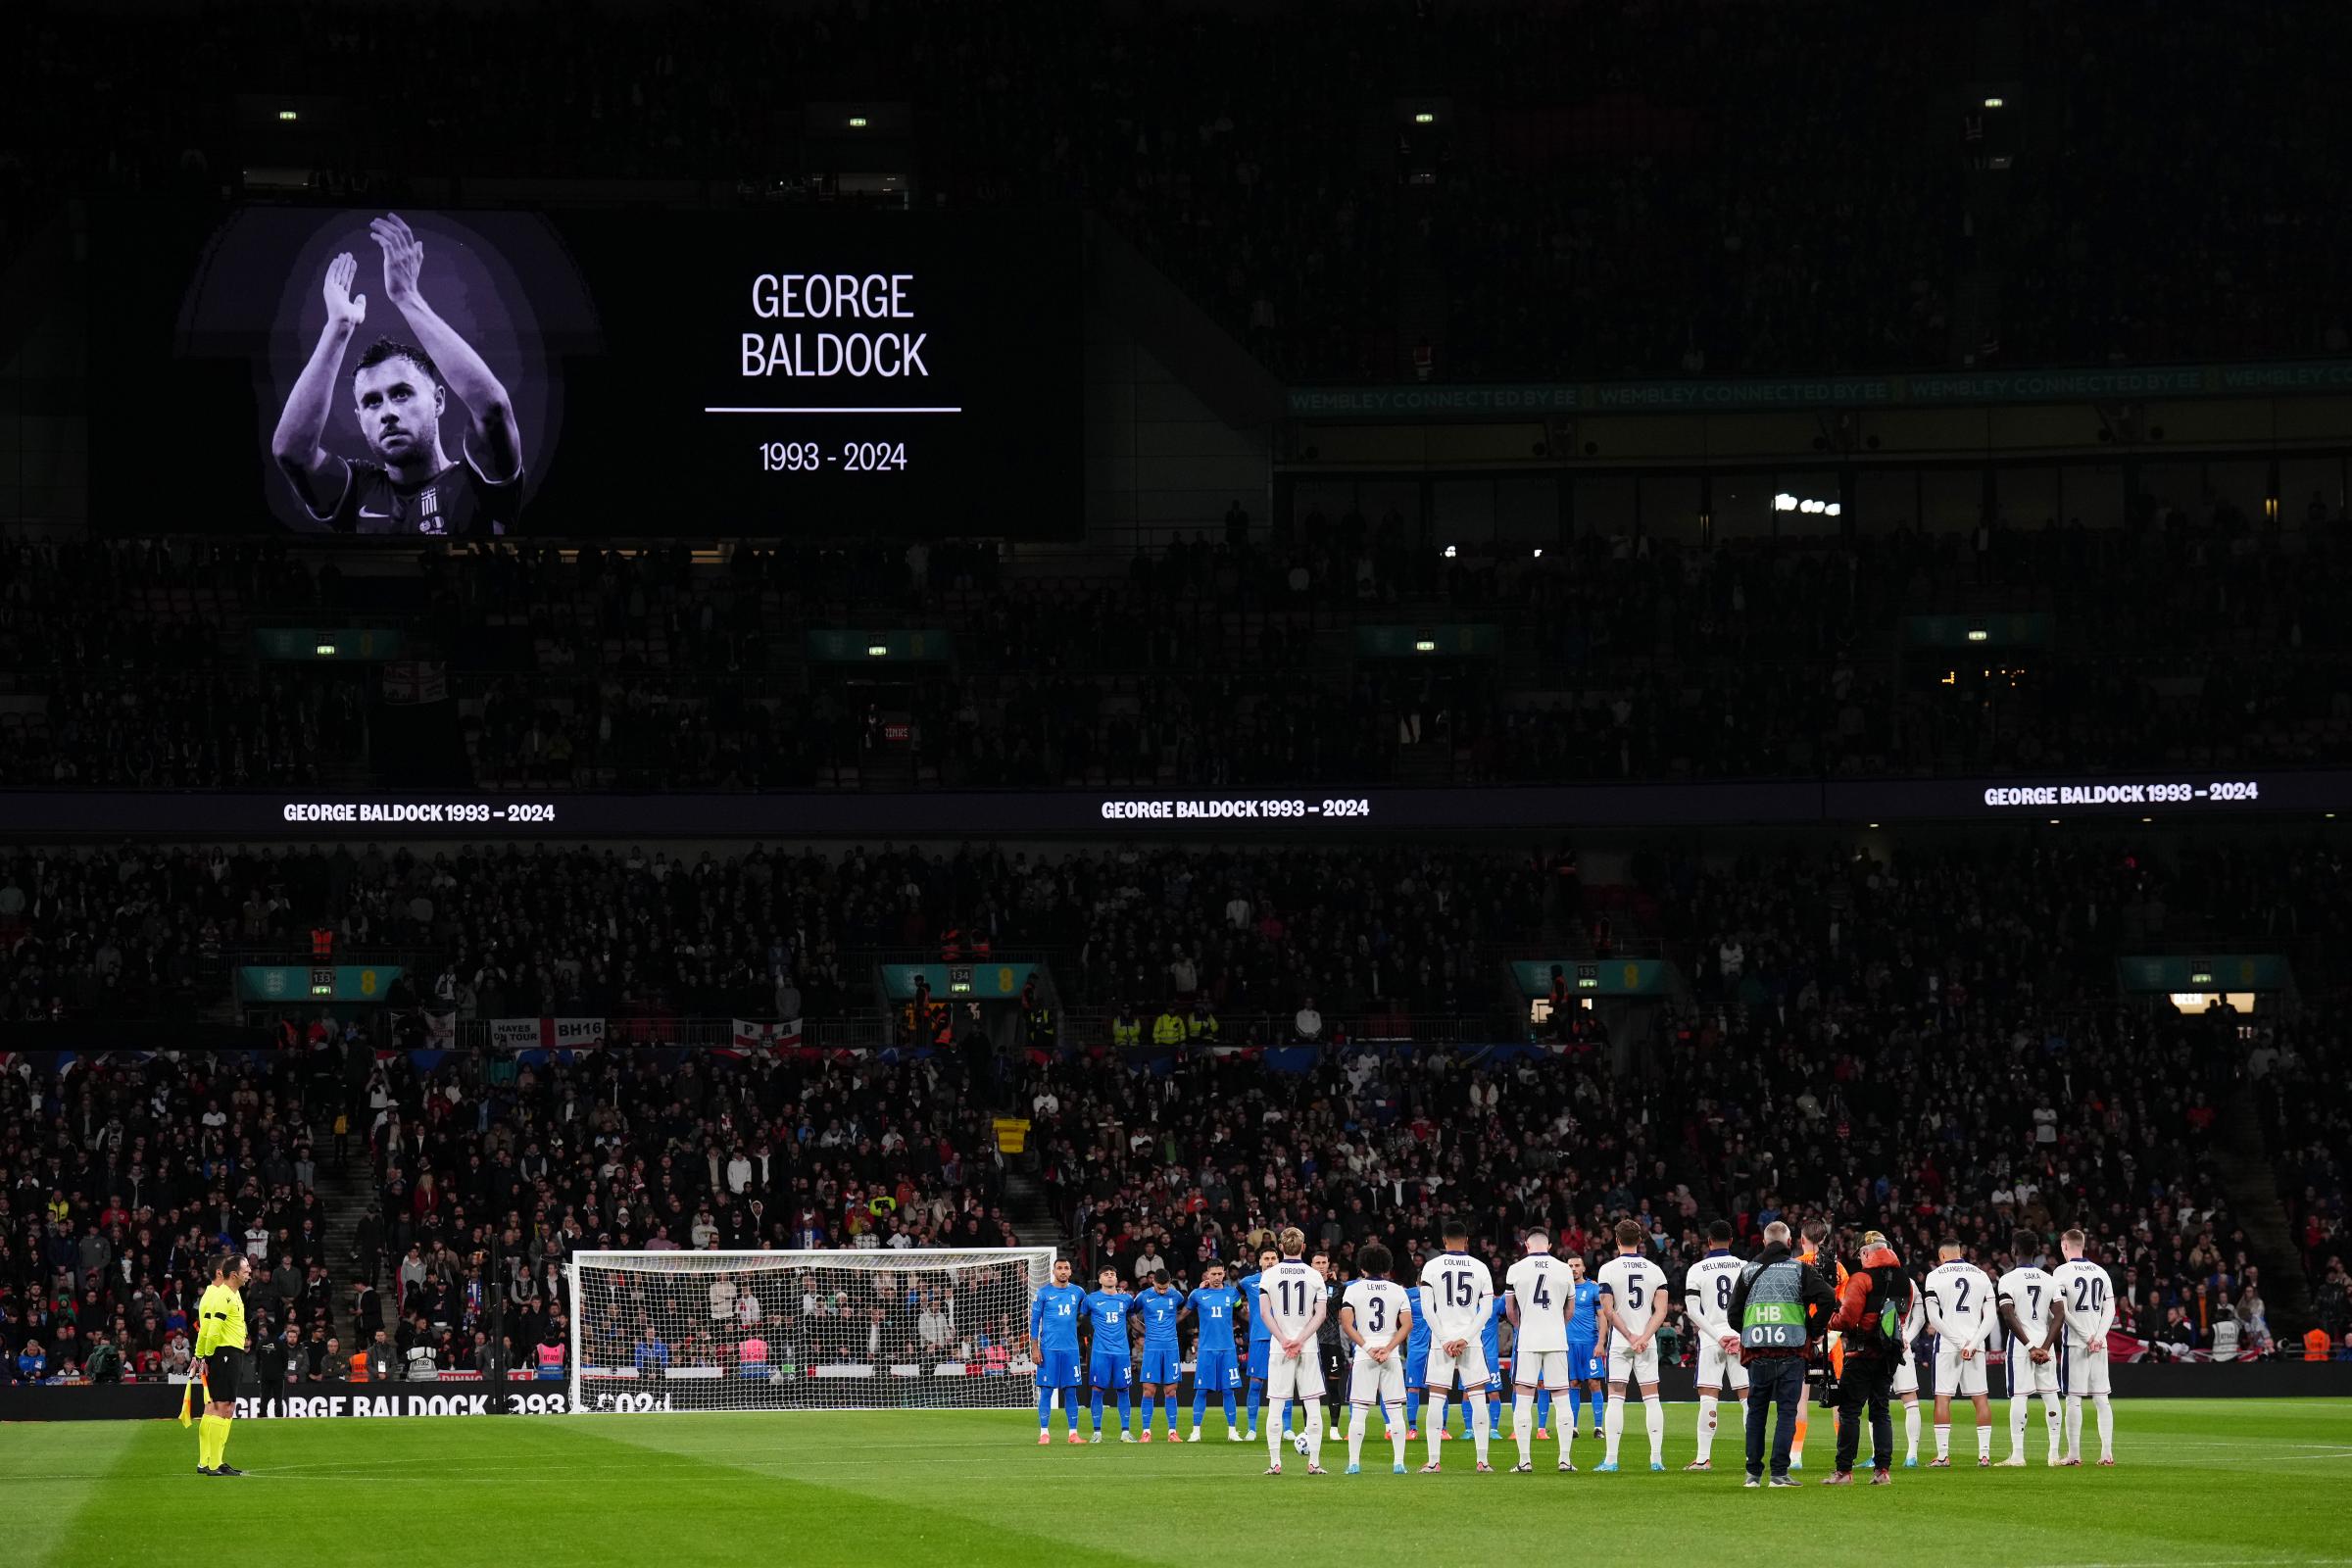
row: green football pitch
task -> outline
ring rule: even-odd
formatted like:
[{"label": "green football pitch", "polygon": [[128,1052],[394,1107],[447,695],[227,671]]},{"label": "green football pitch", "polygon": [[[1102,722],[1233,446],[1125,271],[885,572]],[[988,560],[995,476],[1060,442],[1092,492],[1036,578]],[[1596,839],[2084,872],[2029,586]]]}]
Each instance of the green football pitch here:
[{"label": "green football pitch", "polygon": [[[1557,1475],[1551,1444],[1539,1443],[1537,1475],[1474,1474],[1463,1443],[1440,1477],[1393,1476],[1378,1433],[1366,1444],[1366,1475],[1344,1477],[1345,1446],[1325,1446],[1330,1478],[1308,1478],[1295,1455],[1280,1478],[1262,1477],[1266,1449],[1225,1443],[1216,1414],[1201,1445],[1065,1446],[1036,1447],[1033,1411],[238,1421],[228,1458],[252,1474],[219,1481],[194,1475],[195,1436],[172,1422],[61,1423],[0,1427],[0,1564],[24,1565],[239,1561],[424,1565],[493,1560],[531,1564],[1003,1563],[1351,1563],[1522,1557],[1540,1533],[1570,1554],[1604,1544],[1613,1561],[1672,1563],[1787,1543],[1814,1561],[1839,1551],[1954,1554],[2013,1568],[2190,1563],[2213,1568],[2300,1568],[2352,1561],[2352,1400],[2117,1401],[2118,1468],[2043,1469],[2038,1411],[2028,1429],[2032,1468],[1978,1470],[1965,1423],[1955,1434],[1955,1469],[1899,1471],[1891,1489],[1824,1490],[1827,1421],[1815,1421],[1802,1491],[1744,1491],[1728,1431],[1711,1475],[1680,1473],[1692,1451],[1693,1406],[1669,1406],[1668,1474],[1648,1474],[1640,1411],[1632,1415],[1621,1475]],[[1597,1460],[1596,1445],[1579,1441],[1580,1464]]]}]

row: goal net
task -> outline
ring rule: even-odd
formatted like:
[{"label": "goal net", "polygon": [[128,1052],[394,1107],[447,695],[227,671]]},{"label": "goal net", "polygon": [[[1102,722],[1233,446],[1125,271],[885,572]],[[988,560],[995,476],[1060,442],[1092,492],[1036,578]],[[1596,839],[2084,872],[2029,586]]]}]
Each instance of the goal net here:
[{"label": "goal net", "polygon": [[1036,1292],[1051,1281],[1053,1249],[760,1251],[582,1251],[572,1257],[571,1407],[579,1411],[1017,1407],[1034,1405],[1034,1368],[1027,1355],[1029,1316]]}]

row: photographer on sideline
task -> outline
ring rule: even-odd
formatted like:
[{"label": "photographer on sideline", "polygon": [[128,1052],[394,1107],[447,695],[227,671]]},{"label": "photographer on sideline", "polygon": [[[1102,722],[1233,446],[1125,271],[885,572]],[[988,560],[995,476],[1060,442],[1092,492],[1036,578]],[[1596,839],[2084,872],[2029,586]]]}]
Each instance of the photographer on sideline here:
[{"label": "photographer on sideline", "polygon": [[1847,1277],[1832,1329],[1844,1335],[1844,1366],[1841,1381],[1836,1469],[1824,1485],[1851,1485],[1863,1415],[1867,1408],[1874,1446],[1874,1486],[1889,1484],[1893,1446],[1888,1400],[1898,1358],[1912,1354],[1903,1329],[1918,1292],[1883,1234],[1873,1229],[1861,1237],[1861,1267]]}]

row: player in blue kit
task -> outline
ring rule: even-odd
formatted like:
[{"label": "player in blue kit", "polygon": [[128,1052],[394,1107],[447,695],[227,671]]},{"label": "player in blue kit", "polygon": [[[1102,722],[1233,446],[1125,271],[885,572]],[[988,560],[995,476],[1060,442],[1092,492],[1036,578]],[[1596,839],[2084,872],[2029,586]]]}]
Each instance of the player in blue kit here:
[{"label": "player in blue kit", "polygon": [[1171,1288],[1165,1272],[1153,1272],[1148,1288],[1135,1298],[1134,1312],[1143,1320],[1145,1330],[1139,1378],[1144,1398],[1141,1443],[1152,1442],[1152,1419],[1155,1398],[1163,1401],[1167,1440],[1177,1440],[1177,1404],[1180,1381],[1178,1324],[1187,1306],[1187,1297]]},{"label": "player in blue kit", "polygon": [[[1262,1274],[1279,1264],[1280,1253],[1271,1247],[1261,1250],[1258,1259],[1260,1271],[1244,1277],[1239,1284],[1250,1321],[1248,1371],[1248,1430],[1246,1442],[1257,1439],[1259,1413],[1270,1356],[1271,1331],[1260,1303],[1258,1289]],[[1284,1418],[1286,1434],[1288,1429],[1287,1409]]]},{"label": "player in blue kit", "polygon": [[1571,1382],[1565,1431],[1572,1437],[1578,1423],[1580,1396],[1592,1413],[1592,1437],[1603,1438],[1601,1385],[1606,1369],[1599,1353],[1597,1313],[1601,1295],[1597,1282],[1588,1278],[1584,1257],[1571,1253],[1566,1260],[1575,1281],[1574,1302],[1568,1328],[1568,1362]]},{"label": "player in blue kit", "polygon": [[1212,1262],[1204,1268],[1202,1285],[1192,1292],[1187,1303],[1197,1325],[1195,1397],[1190,1443],[1201,1442],[1200,1428],[1211,1390],[1222,1396],[1229,1442],[1246,1442],[1237,1418],[1236,1397],[1242,1379],[1233,1336],[1235,1313],[1242,1296],[1225,1282],[1224,1264]]},{"label": "player in blue kit", "polygon": [[[1431,1347],[1430,1331],[1425,1312],[1413,1311],[1405,1351],[1405,1374],[1407,1382],[1406,1420],[1408,1441],[1418,1440],[1418,1423]],[[1417,1278],[1423,1260],[1417,1252],[1412,1258],[1413,1278]]]},{"label": "player in blue kit", "polygon": [[1133,1357],[1128,1323],[1135,1311],[1136,1298],[1118,1290],[1119,1279],[1115,1268],[1102,1269],[1099,1289],[1084,1298],[1091,1339],[1088,1384],[1091,1390],[1092,1443],[1102,1443],[1104,1393],[1116,1392],[1122,1443],[1133,1443],[1132,1406]]},{"label": "player in blue kit", "polygon": [[[1482,1330],[1481,1342],[1489,1373],[1487,1387],[1491,1432],[1500,1433],[1502,1429],[1500,1412],[1504,1379],[1499,1348],[1499,1331],[1507,1316],[1507,1296],[1498,1292]],[[1469,1391],[1464,1390],[1461,1436],[1466,1439],[1472,1435],[1469,1407]]]},{"label": "player in blue kit", "polygon": [[1079,1329],[1086,1310],[1086,1294],[1070,1282],[1071,1262],[1057,1258],[1053,1266],[1053,1284],[1041,1289],[1032,1309],[1029,1353],[1037,1369],[1039,1445],[1051,1442],[1048,1430],[1053,1400],[1056,1392],[1061,1395],[1070,1445],[1083,1442],[1078,1429],[1077,1396],[1081,1386]]}]

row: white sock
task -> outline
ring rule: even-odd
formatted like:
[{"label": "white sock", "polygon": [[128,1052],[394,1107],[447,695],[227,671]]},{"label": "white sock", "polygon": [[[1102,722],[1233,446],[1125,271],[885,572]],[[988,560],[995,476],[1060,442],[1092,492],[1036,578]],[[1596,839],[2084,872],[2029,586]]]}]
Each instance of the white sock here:
[{"label": "white sock", "polygon": [[1267,1441],[1271,1464],[1278,1467],[1281,1463],[1283,1443],[1286,1435],[1288,1412],[1288,1401],[1275,1401],[1268,1410]]},{"label": "white sock", "polygon": [[1622,1393],[1612,1393],[1607,1401],[1604,1419],[1604,1464],[1616,1464],[1624,1424],[1624,1401]]},{"label": "white sock", "polygon": [[1665,1419],[1661,1397],[1655,1394],[1644,1395],[1645,1416],[1650,1452],[1650,1459],[1653,1464],[1662,1463],[1665,1429]]},{"label": "white sock", "polygon": [[[1385,1425],[1392,1445],[1393,1464],[1401,1467],[1405,1461],[1405,1435],[1406,1429],[1402,1404],[1389,1404],[1384,1406]],[[1365,1415],[1370,1416],[1367,1408]]]},{"label": "white sock", "polygon": [[2047,1449],[2049,1460],[2054,1463],[2060,1455],[2062,1415],[2057,1398],[2053,1396],[2045,1395],[2043,1400],[2045,1425],[2048,1443]]},{"label": "white sock", "polygon": [[1348,1436],[1348,1462],[1351,1468],[1359,1465],[1370,1413],[1369,1406],[1354,1406]]},{"label": "white sock", "polygon": [[2082,1417],[2082,1396],[2070,1394],[2066,1397],[2064,1414],[2065,1459],[2080,1459]]},{"label": "white sock", "polygon": [[1310,1468],[1318,1466],[1321,1447],[1325,1438],[1325,1424],[1321,1398],[1309,1397],[1306,1401],[1306,1418],[1303,1430],[1308,1440],[1308,1461]]},{"label": "white sock", "polygon": [[1559,1463],[1572,1463],[1572,1449],[1577,1431],[1578,1422],[1573,1419],[1560,1418],[1555,1415],[1559,1440]]},{"label": "white sock", "polygon": [[1906,1457],[1915,1459],[1918,1452],[1922,1422],[1920,1406],[1915,1401],[1905,1404]]},{"label": "white sock", "polygon": [[2109,1395],[2100,1393],[2091,1396],[2094,1403],[2102,1459],[2113,1458],[2113,1414]]},{"label": "white sock", "polygon": [[1513,1434],[1521,1465],[1532,1465],[1534,1432],[1533,1415],[1535,1399],[1529,1392],[1522,1390],[1516,1394],[1513,1406]]},{"label": "white sock", "polygon": [[2013,1393],[2009,1402],[2010,1458],[2022,1457],[2025,1428],[2031,1400],[2030,1393]]},{"label": "white sock", "polygon": [[1950,1428],[1948,1421],[1938,1420],[1934,1427],[1936,1443],[1936,1455],[1938,1460],[1948,1459],[1950,1443]]},{"label": "white sock", "polygon": [[1491,1407],[1487,1402],[1472,1400],[1470,1409],[1471,1425],[1477,1461],[1483,1465],[1489,1461],[1491,1439]]},{"label": "white sock", "polygon": [[1719,1396],[1702,1393],[1698,1400],[1699,1411],[1696,1429],[1696,1460],[1702,1463],[1709,1461],[1712,1444],[1718,1423]]},{"label": "white sock", "polygon": [[1429,1463],[1435,1464],[1440,1462],[1442,1437],[1445,1426],[1447,1399],[1444,1394],[1431,1394],[1425,1398],[1422,1415]]},{"label": "white sock", "polygon": [[1992,1429],[1988,1417],[1980,1418],[1976,1429],[1978,1455],[1981,1461],[1988,1459],[1990,1455],[1992,1440]]}]

